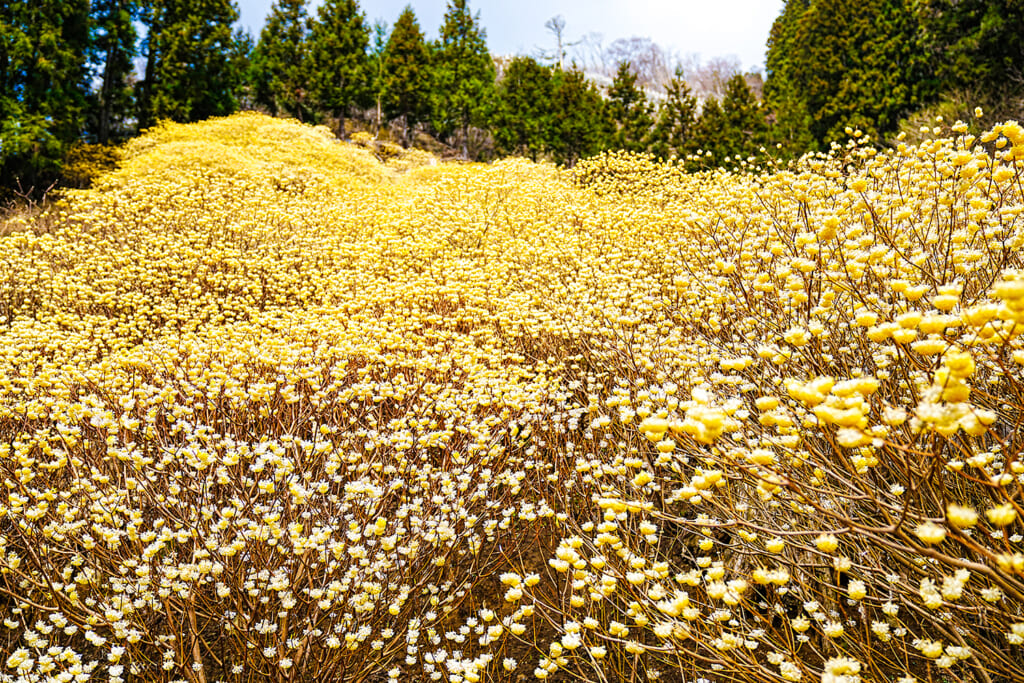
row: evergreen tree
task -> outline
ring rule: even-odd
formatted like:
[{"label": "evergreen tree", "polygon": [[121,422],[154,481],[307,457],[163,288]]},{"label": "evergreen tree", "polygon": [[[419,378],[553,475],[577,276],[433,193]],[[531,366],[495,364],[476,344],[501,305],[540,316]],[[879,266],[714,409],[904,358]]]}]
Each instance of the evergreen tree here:
[{"label": "evergreen tree", "polygon": [[274,115],[284,113],[304,121],[310,118],[306,88],[309,78],[307,70],[306,49],[308,18],[306,12],[306,0],[277,0],[272,6],[251,57],[250,78],[254,103],[264,106]]},{"label": "evergreen tree", "polygon": [[[704,168],[718,166],[729,153],[727,124],[722,107],[718,100],[714,98],[708,98],[703,103],[695,128],[695,141],[697,148],[695,152],[698,156],[696,161],[688,165],[692,168]],[[706,155],[710,152],[711,156]]]},{"label": "evergreen tree", "polygon": [[134,117],[134,99],[130,80],[134,70],[134,59],[137,53],[137,32],[134,25],[139,9],[139,0],[95,0],[92,4],[92,48],[96,71],[94,77],[98,84],[90,98],[90,127],[97,141],[105,145],[112,139],[122,139],[128,135],[130,122]]},{"label": "evergreen tree", "polygon": [[693,140],[693,135],[697,120],[698,102],[685,80],[682,69],[677,67],[674,76],[665,86],[666,98],[659,108],[656,122],[651,137],[651,151],[661,159],[666,159],[671,156],[682,157],[690,151]]},{"label": "evergreen tree", "polygon": [[145,76],[140,95],[140,127],[144,128],[163,118],[184,122],[200,120],[212,116],[228,115],[236,109],[235,92],[243,77],[238,71],[236,36],[232,33],[232,24],[238,19],[238,12],[232,0],[148,0],[142,16],[148,30],[146,45],[147,58]]},{"label": "evergreen tree", "polygon": [[240,109],[251,109],[255,106],[250,78],[252,70],[252,59],[255,48],[255,42],[252,35],[247,29],[237,28],[234,33],[230,61],[230,68],[236,82],[234,96],[236,107]]},{"label": "evergreen tree", "polygon": [[934,83],[920,41],[920,26],[913,9],[914,0],[871,0],[855,3],[850,0],[790,0],[783,14],[785,21],[773,34],[768,56],[770,84],[765,84],[774,108],[779,97],[800,101],[795,108],[797,120],[806,112],[809,133],[820,148],[841,136],[846,125],[858,127],[872,134],[894,130],[900,117],[934,95]]},{"label": "evergreen tree", "polygon": [[88,86],[89,0],[15,0],[0,4],[0,185],[6,189],[20,183],[26,188],[55,179],[64,152],[81,136],[85,120]]},{"label": "evergreen tree", "polygon": [[310,54],[311,58],[310,79],[315,103],[337,121],[337,131],[340,137],[345,138],[344,120],[356,107],[363,108],[370,104],[371,73],[367,50],[369,43],[369,28],[355,0],[326,0],[319,8],[317,20],[312,24],[310,35]]},{"label": "evergreen tree", "polygon": [[734,157],[747,157],[755,154],[767,141],[768,124],[760,105],[754,97],[743,75],[737,73],[727,83],[725,92],[721,104],[725,135],[721,152]]},{"label": "evergreen tree", "polygon": [[792,59],[795,53],[796,37],[800,19],[809,7],[811,0],[787,0],[782,12],[774,22],[768,39],[766,61],[766,78],[763,90],[765,105],[771,116],[773,141],[781,145],[782,155],[788,157],[796,157],[816,146],[810,131],[811,119],[801,92],[800,85],[795,79]]},{"label": "evergreen tree", "polygon": [[487,106],[494,88],[495,69],[486,44],[486,32],[481,28],[479,14],[472,16],[466,0],[449,0],[436,47],[434,66],[434,127],[440,135],[451,140],[454,136],[460,145],[464,158],[469,156],[468,141],[470,127],[483,125]]},{"label": "evergreen tree", "polygon": [[581,71],[575,67],[568,71],[556,70],[553,75],[552,90],[551,124],[547,146],[556,162],[570,166],[580,159],[597,154],[605,148],[611,136],[603,98],[595,86],[587,81]]},{"label": "evergreen tree", "polygon": [[[873,129],[880,135],[897,129],[900,118],[936,97],[938,88],[933,65],[924,51],[921,26],[914,9],[918,0],[885,0],[879,2],[873,24],[862,40],[855,39],[862,52],[863,66],[852,80],[853,101],[865,103],[857,107],[866,113],[867,125],[853,121],[852,125],[861,127],[866,131]],[[838,124],[832,129],[838,137]]]},{"label": "evergreen tree", "polygon": [[408,146],[410,142],[410,133],[417,124],[428,120],[431,112],[431,58],[429,49],[411,6],[406,6],[395,24],[384,50],[382,59],[383,73],[383,99],[384,111],[388,119],[399,119],[403,129],[402,144]]},{"label": "evergreen tree", "polygon": [[922,26],[925,46],[936,69],[943,91],[957,88],[977,91],[1002,93],[1014,87],[1019,92],[1024,80],[1024,5],[1018,0],[923,0],[918,3],[918,16]]},{"label": "evergreen tree", "polygon": [[160,0],[141,0],[139,19],[146,29],[144,38],[141,45],[141,51],[145,56],[145,61],[142,79],[136,83],[135,94],[137,113],[138,128],[140,132],[155,123],[152,105],[153,82],[155,78],[158,55],[156,48],[158,43],[156,36],[162,29],[161,24],[162,12],[158,11],[157,4]]},{"label": "evergreen tree", "polygon": [[535,160],[544,150],[551,121],[552,101],[552,68],[540,64],[532,57],[518,56],[511,61],[497,87],[494,112],[492,116],[491,127],[497,149],[500,153],[527,156]]},{"label": "evergreen tree", "polygon": [[637,86],[637,76],[633,73],[629,61],[624,61],[619,64],[614,80],[608,91],[608,113],[615,127],[613,144],[616,148],[628,151],[639,152],[646,150],[653,123],[650,106],[644,91]]},{"label": "evergreen tree", "polygon": [[384,53],[389,39],[387,23],[381,19],[376,19],[371,28],[372,41],[369,54],[372,79],[372,91],[376,107],[376,115],[374,125],[376,136],[382,124],[385,76],[384,67]]}]

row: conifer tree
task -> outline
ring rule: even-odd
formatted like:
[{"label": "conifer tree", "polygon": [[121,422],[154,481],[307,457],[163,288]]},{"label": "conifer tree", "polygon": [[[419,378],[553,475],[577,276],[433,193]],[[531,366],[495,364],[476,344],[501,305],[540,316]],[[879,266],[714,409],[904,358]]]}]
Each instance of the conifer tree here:
[{"label": "conifer tree", "polygon": [[90,126],[97,142],[105,145],[112,139],[121,139],[128,135],[129,123],[134,117],[134,100],[130,79],[134,70],[134,59],[137,53],[137,33],[134,24],[139,12],[139,0],[95,0],[92,4],[92,49],[97,85],[90,97]]},{"label": "conifer tree", "polygon": [[521,155],[536,160],[544,150],[552,115],[552,68],[539,64],[533,57],[517,56],[509,63],[501,80],[497,85],[495,108],[491,121],[491,127],[497,149],[500,153]]},{"label": "conifer tree", "polygon": [[805,115],[813,142],[821,148],[842,136],[845,126],[855,126],[874,135],[895,129],[900,117],[934,96],[935,84],[921,44],[921,28],[914,10],[915,0],[866,0],[857,4],[846,0],[789,0],[769,45],[767,94],[774,110],[779,111],[780,100],[788,100],[797,121]]},{"label": "conifer tree", "polygon": [[0,186],[5,190],[20,183],[26,188],[54,180],[64,153],[79,137],[84,126],[88,86],[89,0],[14,0],[0,5]]},{"label": "conifer tree", "polygon": [[256,104],[265,106],[273,114],[284,113],[304,121],[310,118],[306,89],[309,79],[306,45],[308,22],[306,11],[306,0],[277,0],[272,6],[251,57],[250,76],[253,100]]},{"label": "conifer tree", "polygon": [[371,42],[369,55],[372,84],[371,89],[376,106],[374,126],[376,136],[379,132],[383,117],[383,103],[385,78],[384,67],[384,53],[389,39],[387,22],[381,19],[376,19],[371,27]]},{"label": "conifer tree", "polygon": [[1001,93],[1014,89],[1019,92],[1024,81],[1024,4],[1018,0],[923,0],[916,5],[929,59],[935,65],[941,88],[945,90],[956,89]]},{"label": "conifer tree", "polygon": [[406,6],[393,27],[382,56],[383,88],[383,107],[387,118],[399,120],[402,126],[402,145],[410,145],[410,134],[417,124],[429,120],[431,112],[431,58],[430,51],[411,6]]},{"label": "conifer tree", "polygon": [[660,158],[665,159],[671,156],[682,157],[692,148],[694,130],[697,121],[698,101],[686,82],[681,68],[677,67],[674,76],[665,86],[666,98],[659,108],[656,121],[651,138],[651,151]]},{"label": "conifer tree", "polygon": [[158,4],[160,0],[141,0],[139,18],[145,29],[145,36],[141,43],[141,54],[145,55],[145,60],[142,77],[136,84],[135,93],[137,112],[138,130],[142,131],[155,123],[152,100],[153,85],[156,74],[156,66],[158,59],[158,54],[156,48],[158,44],[157,36],[162,30],[161,22],[162,12],[158,10]]},{"label": "conifer tree", "polygon": [[547,145],[557,163],[572,166],[580,159],[596,154],[605,148],[611,137],[611,133],[605,109],[605,102],[596,87],[585,79],[584,75],[578,68],[574,67],[568,71],[556,70],[553,75],[552,90],[551,123]]},{"label": "conifer tree", "polygon": [[310,33],[310,79],[314,100],[317,106],[331,115],[337,122],[337,132],[341,138],[345,137],[344,119],[356,108],[369,106],[371,99],[371,79],[370,66],[367,50],[369,43],[369,28],[356,0],[326,0],[318,9],[317,19],[312,25]]},{"label": "conifer tree", "polygon": [[737,73],[727,83],[725,92],[721,104],[725,135],[720,152],[735,157],[747,157],[755,154],[767,141],[768,124],[763,111],[750,89],[743,75]]},{"label": "conifer tree", "polygon": [[469,156],[469,127],[483,125],[487,106],[494,88],[495,69],[486,44],[486,33],[480,25],[479,13],[474,16],[470,11],[466,0],[449,0],[435,51],[434,70],[434,127],[440,135],[459,144],[464,158]]},{"label": "conifer tree", "polygon": [[619,64],[614,80],[608,91],[608,107],[609,115],[615,127],[613,142],[614,147],[627,151],[640,152],[646,150],[653,123],[650,105],[644,92],[637,85],[637,76],[633,73],[629,61],[624,61]]},{"label": "conifer tree", "polygon": [[765,105],[773,119],[772,132],[773,141],[780,145],[783,156],[796,157],[817,146],[810,132],[811,119],[799,84],[796,80],[794,67],[797,33],[800,20],[812,0],[788,0],[779,16],[774,22],[768,38],[766,60],[766,77],[763,90]]},{"label": "conifer tree", "polygon": [[255,42],[251,33],[246,29],[239,27],[234,31],[230,62],[230,68],[236,83],[233,93],[237,109],[252,109],[255,105],[253,98],[250,77],[252,70],[252,58],[255,47]]},{"label": "conifer tree", "polygon": [[695,136],[698,157],[696,161],[688,165],[692,168],[704,168],[718,166],[728,153],[727,130],[727,125],[722,107],[717,99],[710,97],[703,102],[695,129]]},{"label": "conifer tree", "polygon": [[140,109],[140,127],[144,128],[163,118],[184,122],[200,120],[212,116],[227,115],[236,109],[235,91],[242,79],[238,70],[236,37],[231,27],[238,17],[238,11],[232,0],[149,0],[144,6],[143,19],[147,26],[145,77],[139,99]]}]

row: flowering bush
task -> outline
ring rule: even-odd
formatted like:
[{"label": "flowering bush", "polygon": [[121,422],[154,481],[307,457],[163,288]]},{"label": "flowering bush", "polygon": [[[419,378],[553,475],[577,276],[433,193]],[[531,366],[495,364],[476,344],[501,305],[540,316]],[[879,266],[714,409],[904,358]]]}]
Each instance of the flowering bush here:
[{"label": "flowering bush", "polygon": [[996,681],[1016,678],[1024,646],[1024,571],[1021,443],[1024,306],[1024,129],[1011,121],[975,139],[959,124],[954,136],[881,152],[855,142],[774,173],[685,172],[638,157],[610,154],[570,173],[516,159],[485,165],[411,164],[400,173],[311,127],[245,114],[188,126],[166,125],[125,147],[121,167],[51,208],[43,231],[30,221],[0,237],[0,581],[5,680],[323,680],[539,678],[858,681],[909,677]]}]

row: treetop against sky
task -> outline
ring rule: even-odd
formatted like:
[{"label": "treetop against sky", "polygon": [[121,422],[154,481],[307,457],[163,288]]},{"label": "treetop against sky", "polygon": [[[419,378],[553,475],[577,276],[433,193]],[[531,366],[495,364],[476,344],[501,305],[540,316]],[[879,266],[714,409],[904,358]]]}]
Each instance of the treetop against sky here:
[{"label": "treetop against sky", "polygon": [[[607,44],[618,38],[643,35],[680,54],[698,53],[704,59],[721,55],[737,55],[745,69],[763,69],[766,40],[773,21],[782,9],[783,3],[778,0],[720,0],[711,4],[700,0],[554,0],[511,3],[506,0],[476,0],[470,3],[474,12],[479,11],[491,51],[498,54],[534,54],[542,50],[555,50],[555,41],[544,25],[548,19],[561,14],[566,20],[565,38],[573,43],[590,34],[600,33]],[[370,21],[380,18],[392,25],[406,4],[411,4],[427,36],[435,39],[447,4],[441,0],[368,0],[359,4]],[[273,0],[238,0],[242,24],[258,36]],[[310,9],[319,5],[319,0],[310,0]]]}]

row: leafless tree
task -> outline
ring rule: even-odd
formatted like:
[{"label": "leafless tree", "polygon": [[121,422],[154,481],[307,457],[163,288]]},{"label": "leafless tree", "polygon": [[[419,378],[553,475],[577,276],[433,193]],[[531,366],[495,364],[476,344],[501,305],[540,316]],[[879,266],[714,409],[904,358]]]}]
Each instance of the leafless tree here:
[{"label": "leafless tree", "polygon": [[742,72],[741,62],[734,54],[723,57],[714,57],[705,62],[698,63],[695,68],[686,71],[687,81],[696,93],[703,98],[713,97],[719,100],[724,95],[727,83],[732,76]]},{"label": "leafless tree", "polygon": [[558,15],[549,19],[545,24],[546,29],[556,37],[557,46],[555,56],[559,69],[564,69],[565,46],[564,45],[564,33],[566,21],[562,15]]},{"label": "leafless tree", "polygon": [[630,37],[632,38],[615,40],[606,50],[606,61],[616,66],[624,61],[628,61],[637,77],[639,86],[649,88],[660,88],[672,78],[675,60],[672,54],[649,38],[641,37]]},{"label": "leafless tree", "polygon": [[[763,85],[763,77],[759,72],[744,73],[740,59],[734,55],[712,57],[704,62],[698,53],[676,53],[644,37],[619,38],[605,46],[603,34],[591,32],[575,43],[574,58],[591,77],[599,81],[613,78],[620,62],[629,61],[640,86],[654,92],[660,92],[673,76],[677,68],[681,69],[690,88],[702,100],[711,97],[721,99],[730,78],[742,73],[755,96],[760,99]],[[564,22],[560,25],[553,23],[560,18],[556,17],[545,24],[565,46],[560,30],[564,32]]]},{"label": "leafless tree", "polygon": [[574,52],[575,60],[584,70],[605,75],[609,70],[609,66],[606,62],[603,33],[592,32],[585,35],[576,45]]}]

